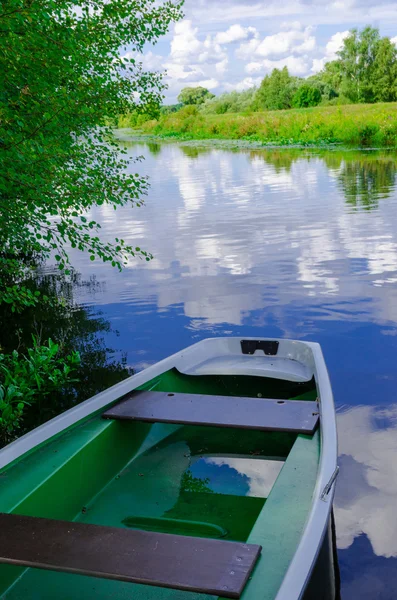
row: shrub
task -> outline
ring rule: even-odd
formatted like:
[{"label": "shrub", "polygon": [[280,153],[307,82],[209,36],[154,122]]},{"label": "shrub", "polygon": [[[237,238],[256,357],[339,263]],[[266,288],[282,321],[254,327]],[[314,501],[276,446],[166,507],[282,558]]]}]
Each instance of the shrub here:
[{"label": "shrub", "polygon": [[0,353],[0,439],[4,444],[12,439],[15,431],[19,426],[26,406],[40,401],[40,399],[62,388],[67,384],[77,380],[72,378],[73,371],[80,365],[80,356],[78,352],[73,352],[65,357],[60,357],[60,346],[49,339],[46,345],[40,345],[35,337],[33,340],[33,347],[29,348],[26,355],[20,355],[16,349],[10,354]]},{"label": "shrub", "polygon": [[193,105],[187,105],[183,107],[176,113],[177,117],[182,119],[186,117],[199,115],[198,114],[198,110],[197,106]]},{"label": "shrub", "polygon": [[308,107],[317,106],[321,101],[322,97],[319,89],[308,85],[301,85],[297,90],[294,95],[292,99],[292,105],[297,108],[304,108]]}]

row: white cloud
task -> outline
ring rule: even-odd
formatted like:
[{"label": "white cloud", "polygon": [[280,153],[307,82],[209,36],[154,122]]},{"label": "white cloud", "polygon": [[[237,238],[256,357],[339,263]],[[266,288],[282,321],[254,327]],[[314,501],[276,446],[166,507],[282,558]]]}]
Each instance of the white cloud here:
[{"label": "white cloud", "polygon": [[197,63],[215,63],[228,57],[225,52],[221,47],[219,43],[212,39],[209,35],[202,42],[197,36],[198,32],[198,28],[192,26],[191,20],[184,20],[175,24],[173,40],[171,42],[171,47],[170,58],[172,62],[184,65]]},{"label": "white cloud", "polygon": [[246,72],[251,74],[254,73],[258,73],[262,72],[264,74],[270,73],[274,69],[281,69],[286,66],[291,75],[302,76],[307,73],[309,68],[308,57],[306,56],[301,57],[291,55],[278,60],[273,60],[265,59],[259,62],[252,62],[247,64],[245,68]]},{"label": "white cloud", "polygon": [[337,53],[343,46],[344,39],[346,39],[349,35],[349,31],[345,31],[336,33],[331,37],[326,46],[326,51],[325,56],[320,59],[313,59],[311,71],[315,73],[321,71],[324,67],[326,63],[334,60],[338,57]]},{"label": "white cloud", "polygon": [[261,460],[246,458],[222,457],[206,457],[204,460],[208,463],[220,466],[226,465],[230,468],[235,470],[244,477],[249,487],[247,496],[258,497],[268,497],[276,479],[284,465],[284,461],[268,460]]},{"label": "white cloud", "polygon": [[253,54],[257,56],[266,58],[271,57],[281,57],[286,55],[299,54],[305,54],[314,50],[316,45],[315,37],[312,34],[313,30],[311,27],[299,28],[299,23],[292,23],[293,28],[287,31],[281,31],[273,35],[267,36],[261,41],[257,38],[254,38],[248,42],[241,44],[236,54],[239,58],[247,59],[251,58]]},{"label": "white cloud", "polygon": [[347,31],[339,32],[335,33],[330,39],[326,46],[326,56],[332,57],[331,60],[336,58],[338,51],[343,47],[343,43],[345,39],[349,36],[349,31],[345,30]]},{"label": "white cloud", "polygon": [[254,38],[249,41],[242,44],[240,46],[236,51],[236,57],[244,60],[249,59],[255,54],[260,42],[259,38]]},{"label": "white cloud", "polygon": [[313,59],[312,63],[311,72],[313,73],[317,73],[321,71],[324,68],[325,64],[327,61],[325,57],[324,57],[320,59]]},{"label": "white cloud", "polygon": [[391,42],[395,45],[397,46],[397,36],[396,36],[392,38],[391,37]]},{"label": "white cloud", "polygon": [[257,73],[263,71],[263,66],[262,62],[251,62],[246,65],[245,69],[247,73]]},{"label": "white cloud", "polygon": [[311,35],[312,29],[308,27],[303,32],[295,29],[287,32],[280,32],[271,36],[267,36],[260,44],[256,50],[256,54],[263,57],[280,56],[290,53],[302,54],[315,49],[315,39],[313,35]]},{"label": "white cloud", "polygon": [[261,77],[247,77],[237,83],[228,83],[224,84],[225,91],[232,91],[234,90],[240,92],[253,87],[259,85],[262,79]]},{"label": "white cloud", "polygon": [[238,24],[234,24],[228,28],[225,32],[220,32],[216,34],[214,39],[215,43],[223,44],[227,44],[242,40],[252,35],[253,36],[257,35],[257,30],[253,27],[243,27]]},{"label": "white cloud", "polygon": [[174,32],[174,36],[171,42],[171,57],[173,61],[178,62],[182,64],[186,64],[191,56],[197,56],[201,50],[203,45],[198,39],[197,36],[198,28],[193,28],[191,20],[184,20],[175,24]]},{"label": "white cloud", "polygon": [[221,75],[225,73],[227,71],[228,63],[228,59],[226,56],[226,58],[219,62],[215,64],[215,69],[217,73]]},{"label": "white cloud", "polygon": [[397,24],[397,13],[395,3],[391,0],[288,0],[284,2],[273,0],[229,0],[225,11],[225,0],[186,0],[185,10],[194,17],[195,23],[199,23],[243,22],[248,19],[265,20],[267,26],[279,26],[279,22],[286,19],[291,20],[299,19],[306,24],[344,26],[350,27],[352,23],[358,26],[364,26],[371,23]]},{"label": "white cloud", "polygon": [[[226,11],[223,0],[186,0],[185,5],[186,18],[174,25],[170,33],[168,50],[149,51],[143,57],[138,56],[146,70],[169,70],[165,81],[168,85],[167,101],[174,101],[181,88],[187,85],[197,85],[203,81],[210,81],[211,85],[218,83],[216,93],[231,89],[247,89],[253,80],[262,77],[273,69],[287,66],[292,75],[303,76],[322,70],[327,62],[335,59],[344,39],[348,34],[347,27],[354,22],[359,27],[376,19],[387,24],[390,29],[397,20],[397,13],[392,17],[392,0],[287,0],[285,4],[272,0],[229,0]],[[328,42],[322,30],[315,34],[315,27],[331,25]],[[397,45],[397,35],[390,40]],[[359,9],[365,4],[365,11]],[[232,81],[237,81],[237,88]]]},{"label": "white cloud", "polygon": [[203,77],[205,75],[203,69],[196,66],[191,67],[170,62],[164,65],[167,71],[168,76],[172,79],[177,80],[186,80],[193,81]]},{"label": "white cloud", "polygon": [[219,86],[219,81],[214,78],[209,78],[211,79],[207,79],[199,81],[191,85],[191,87],[198,87],[200,86],[208,89],[209,90],[213,89]]},{"label": "white cloud", "polygon": [[[170,46],[170,53],[163,64],[167,71],[167,81],[170,94],[178,94],[181,88],[188,85],[192,87],[201,86],[211,89],[219,87],[219,79],[226,73],[228,65],[228,55],[212,35],[207,35],[204,39],[200,39],[198,27],[193,27],[191,20],[184,20],[175,24],[173,37]],[[213,77],[216,72],[217,78]]]}]

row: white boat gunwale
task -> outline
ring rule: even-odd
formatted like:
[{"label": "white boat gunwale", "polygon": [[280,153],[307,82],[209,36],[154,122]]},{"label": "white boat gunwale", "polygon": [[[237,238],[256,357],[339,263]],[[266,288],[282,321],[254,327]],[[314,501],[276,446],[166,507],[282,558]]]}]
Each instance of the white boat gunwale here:
[{"label": "white boat gunwale", "polygon": [[[330,382],[320,345],[314,342],[287,340],[280,339],[278,357],[300,362],[307,368],[312,370],[317,385],[320,414],[321,451],[316,485],[310,511],[299,543],[276,597],[276,600],[299,600],[302,596],[314,566],[329,523],[335,484],[332,479],[337,467],[337,437],[334,404]],[[200,358],[208,358],[209,354],[218,355],[220,350],[235,352],[240,348],[241,337],[236,338],[212,338],[200,341],[186,349],[172,355],[94,396],[38,427],[0,450],[0,470],[9,465],[22,456],[95,413],[107,407],[129,392],[174,367],[182,372],[191,370],[195,360],[198,365]],[[254,338],[244,337],[244,340],[277,341],[273,338]],[[322,499],[323,490],[331,482],[328,494]],[[269,356],[263,360],[269,362]]]}]

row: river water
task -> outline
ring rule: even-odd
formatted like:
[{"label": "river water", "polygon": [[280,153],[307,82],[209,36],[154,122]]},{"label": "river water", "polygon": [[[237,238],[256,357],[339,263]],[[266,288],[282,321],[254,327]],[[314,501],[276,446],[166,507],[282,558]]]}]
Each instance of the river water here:
[{"label": "river water", "polygon": [[76,287],[75,299],[94,313],[101,311],[102,317],[110,322],[113,331],[106,334],[106,342],[117,349],[116,358],[125,355],[128,365],[139,370],[207,336],[268,336],[320,341],[332,381],[338,416],[340,474],[335,501],[335,509],[343,599],[394,600],[397,587],[397,417],[396,365],[397,349],[397,153],[389,152],[282,150],[231,150],[189,145],[125,142],[131,156],[143,155],[145,160],[132,168],[150,176],[151,188],[144,207],[116,210],[99,206],[90,215],[102,223],[102,235],[110,239],[118,236],[153,253],[152,262],[134,261],[121,273],[74,250],[71,262],[88,284]]}]

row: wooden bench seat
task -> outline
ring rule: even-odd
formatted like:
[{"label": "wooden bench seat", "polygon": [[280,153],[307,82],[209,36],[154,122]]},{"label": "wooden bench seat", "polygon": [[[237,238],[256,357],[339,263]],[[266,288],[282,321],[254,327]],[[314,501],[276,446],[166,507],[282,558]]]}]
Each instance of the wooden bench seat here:
[{"label": "wooden bench seat", "polygon": [[259,398],[220,396],[152,391],[135,391],[126,396],[117,404],[104,413],[103,417],[108,419],[131,420],[199,425],[294,432],[312,435],[318,423],[319,416],[317,404],[313,401],[281,400]]},{"label": "wooden bench seat", "polygon": [[249,544],[112,527],[0,513],[0,563],[60,571],[143,584],[200,592],[230,598],[239,598],[261,550],[261,546]]}]

